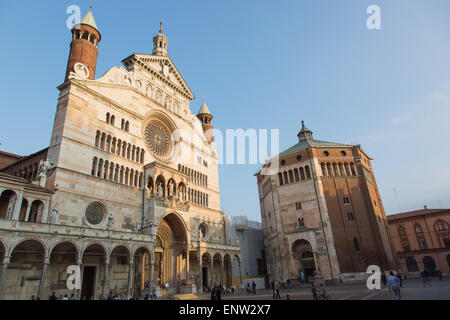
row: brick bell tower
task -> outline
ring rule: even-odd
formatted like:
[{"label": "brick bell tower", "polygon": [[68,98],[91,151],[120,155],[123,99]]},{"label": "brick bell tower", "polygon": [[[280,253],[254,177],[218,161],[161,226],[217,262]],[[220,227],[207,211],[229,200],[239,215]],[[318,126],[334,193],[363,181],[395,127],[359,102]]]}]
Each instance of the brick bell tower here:
[{"label": "brick bell tower", "polygon": [[207,138],[208,142],[211,143],[214,141],[213,132],[213,126],[212,124],[213,116],[210,112],[204,100],[199,111],[197,115],[198,119],[201,121],[203,129]]},{"label": "brick bell tower", "polygon": [[94,80],[95,76],[96,66],[98,54],[98,45],[101,40],[101,35],[97,27],[91,10],[81,20],[79,24],[75,25],[72,29],[72,41],[70,47],[70,53],[65,77],[65,81],[68,80],[71,72],[75,72],[75,65],[79,63],[83,64],[87,69],[89,73],[86,79]]}]

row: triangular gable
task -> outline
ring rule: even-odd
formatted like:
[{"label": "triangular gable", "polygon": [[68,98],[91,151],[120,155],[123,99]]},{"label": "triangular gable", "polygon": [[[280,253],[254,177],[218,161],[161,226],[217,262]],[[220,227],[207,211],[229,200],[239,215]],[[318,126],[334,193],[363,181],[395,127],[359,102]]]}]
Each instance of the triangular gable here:
[{"label": "triangular gable", "polygon": [[148,55],[142,54],[134,54],[127,58],[122,61],[126,67],[130,64],[136,64],[146,70],[151,74],[157,77],[162,81],[165,82],[176,89],[181,93],[185,95],[189,100],[193,100],[195,97],[187,84],[175,66],[171,59],[167,56]]}]

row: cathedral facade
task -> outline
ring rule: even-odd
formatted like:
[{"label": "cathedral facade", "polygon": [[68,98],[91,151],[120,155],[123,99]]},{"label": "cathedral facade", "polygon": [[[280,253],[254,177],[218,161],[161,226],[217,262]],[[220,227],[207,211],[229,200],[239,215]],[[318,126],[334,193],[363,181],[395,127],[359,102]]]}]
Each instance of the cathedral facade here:
[{"label": "cathedral facade", "polygon": [[[58,88],[60,92],[49,148],[34,155],[17,159],[8,153],[3,159],[8,165],[1,170],[0,247],[3,262],[0,283],[0,299],[23,299],[35,295],[45,298],[55,291],[57,295],[69,293],[66,284],[68,265],[79,265],[81,272],[81,289],[74,291],[79,298],[95,299],[103,294],[128,292],[129,296],[139,296],[152,289],[162,293],[195,292],[220,283],[227,287],[240,285],[241,270],[239,245],[229,232],[230,220],[220,208],[218,161],[212,131],[213,116],[204,101],[197,116],[191,112],[190,103],[195,97],[167,54],[168,40],[162,29],[153,37],[153,54],[133,54],[122,61],[124,67],[114,67],[97,79],[95,73],[101,35],[90,11],[72,30],[72,39],[65,80]],[[38,205],[32,206],[34,200],[39,200]]]},{"label": "cathedral facade", "polygon": [[301,278],[305,281],[335,281],[341,279],[345,281],[364,280],[369,265],[378,265],[382,271],[398,269],[386,217],[371,164],[371,159],[359,146],[315,140],[312,132],[302,124],[302,128],[298,135],[298,143],[279,154],[278,158],[266,164],[264,170],[276,164],[278,169],[270,174],[265,174],[263,170],[256,174],[258,186],[268,271],[271,281],[284,281]]}]

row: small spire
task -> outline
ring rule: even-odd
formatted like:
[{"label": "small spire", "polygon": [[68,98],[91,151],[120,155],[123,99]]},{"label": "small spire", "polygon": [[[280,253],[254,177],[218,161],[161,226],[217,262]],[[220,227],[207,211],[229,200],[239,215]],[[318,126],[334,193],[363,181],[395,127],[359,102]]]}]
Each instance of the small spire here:
[{"label": "small spire", "polygon": [[162,35],[163,31],[163,22],[160,22],[160,29],[159,33],[161,33]]},{"label": "small spire", "polygon": [[305,128],[305,125],[303,120],[301,121],[302,125],[302,128]]}]

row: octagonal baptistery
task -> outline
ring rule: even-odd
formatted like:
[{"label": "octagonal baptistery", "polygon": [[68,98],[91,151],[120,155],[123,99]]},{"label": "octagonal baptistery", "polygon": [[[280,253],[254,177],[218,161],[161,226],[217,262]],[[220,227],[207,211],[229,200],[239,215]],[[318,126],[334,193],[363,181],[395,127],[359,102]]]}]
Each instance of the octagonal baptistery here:
[{"label": "octagonal baptistery", "polygon": [[[122,61],[124,67],[113,67],[99,78],[93,77],[94,68],[87,64],[96,62],[71,56],[67,81],[58,87],[60,91],[48,155],[48,159],[55,168],[47,179],[45,187],[55,191],[49,207],[48,219],[40,223],[61,226],[49,241],[48,248],[59,236],[75,244],[77,260],[82,267],[83,287],[78,293],[79,297],[96,298],[113,290],[118,292],[128,291],[130,295],[139,296],[152,289],[163,294],[178,292],[192,292],[214,284],[212,279],[238,287],[240,283],[240,271],[230,275],[201,262],[205,255],[222,259],[226,256],[240,260],[239,248],[233,239],[227,237],[224,225],[228,218],[221,212],[219,197],[218,160],[213,140],[205,134],[201,120],[190,111],[190,103],[194,95],[167,54],[167,39],[161,28],[154,40],[153,54],[133,54]],[[99,35],[92,42],[91,35],[82,33],[73,33],[72,51],[79,43],[97,50]],[[70,293],[67,289],[54,283],[44,283],[42,295]],[[94,34],[98,29],[90,12],[81,22],[87,25],[83,28]],[[201,227],[206,224],[208,232],[200,237]],[[202,114],[209,110],[204,102]]]}]

